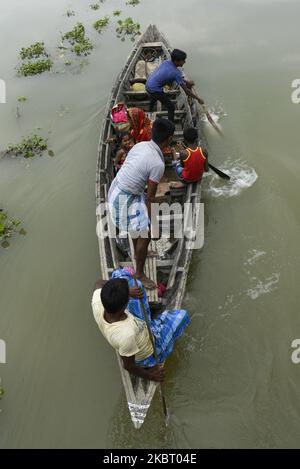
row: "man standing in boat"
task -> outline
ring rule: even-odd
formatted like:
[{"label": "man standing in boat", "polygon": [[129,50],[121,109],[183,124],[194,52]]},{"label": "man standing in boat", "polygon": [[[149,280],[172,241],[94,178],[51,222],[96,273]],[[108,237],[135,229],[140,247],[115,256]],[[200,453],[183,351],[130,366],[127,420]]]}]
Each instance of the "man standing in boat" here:
[{"label": "man standing in boat", "polygon": [[182,72],[178,68],[183,67],[186,61],[187,55],[186,53],[178,49],[174,49],[171,55],[171,60],[166,60],[150,75],[146,83],[146,89],[150,97],[150,112],[153,112],[155,103],[159,101],[165,106],[168,112],[168,119],[174,122],[175,108],[169,96],[164,91],[164,87],[167,85],[171,86],[175,82],[182,87],[186,94],[190,97],[198,101],[201,105],[205,104],[203,100],[194,94],[191,90],[194,85],[194,81],[189,81],[185,79]]},{"label": "man standing in boat", "polygon": [[[156,289],[155,283],[145,275],[144,269],[148,251],[148,247],[151,240],[151,206],[155,199],[158,185],[164,174],[165,168],[165,162],[163,154],[163,150],[169,146],[172,140],[176,126],[171,121],[162,118],[156,120],[153,125],[151,141],[139,143],[129,152],[125,161],[111,185],[108,195],[109,208],[112,219],[114,223],[121,233],[126,233],[131,235],[133,241],[136,260],[136,276],[146,289]],[[144,194],[147,186],[147,194]]]}]

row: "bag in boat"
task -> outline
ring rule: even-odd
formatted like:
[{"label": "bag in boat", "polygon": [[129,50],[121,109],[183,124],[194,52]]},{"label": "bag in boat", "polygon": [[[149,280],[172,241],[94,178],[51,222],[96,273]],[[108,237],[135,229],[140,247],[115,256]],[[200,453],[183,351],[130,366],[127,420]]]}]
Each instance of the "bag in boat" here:
[{"label": "bag in boat", "polygon": [[112,108],[111,113],[111,120],[112,124],[117,131],[121,131],[127,129],[129,125],[127,111],[126,105],[122,102],[121,102],[119,103],[118,103]]}]

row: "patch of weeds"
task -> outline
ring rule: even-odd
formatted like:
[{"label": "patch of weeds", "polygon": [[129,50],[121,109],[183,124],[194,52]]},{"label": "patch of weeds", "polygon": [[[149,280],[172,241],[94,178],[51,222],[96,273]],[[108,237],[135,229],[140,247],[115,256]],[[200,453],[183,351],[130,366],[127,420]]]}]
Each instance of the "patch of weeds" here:
[{"label": "patch of weeds", "polygon": [[[5,248],[9,246],[9,244],[8,239],[14,235],[12,234],[18,233],[22,235],[26,235],[26,231],[22,228],[20,227],[21,223],[20,221],[15,219],[11,219],[8,215],[7,211],[3,210],[5,209],[0,209],[0,240],[1,246]],[[0,398],[3,396],[4,392],[3,393],[3,388],[0,387]]]},{"label": "patch of weeds", "polygon": [[20,57],[23,62],[21,64],[18,69],[18,74],[22,76],[27,76],[36,75],[51,70],[53,63],[48,53],[45,48],[44,42],[37,42],[26,48],[22,48],[20,52]]},{"label": "patch of weeds", "polygon": [[29,60],[34,58],[38,58],[42,56],[47,57],[50,55],[46,52],[44,42],[37,42],[26,48],[22,48],[20,52],[20,58],[23,60]]},{"label": "patch of weeds", "polygon": [[50,71],[54,62],[50,59],[46,59],[44,60],[39,60],[35,62],[30,61],[25,63],[21,64],[18,70],[18,74],[25,77],[40,74],[46,71]]},{"label": "patch of weeds", "polygon": [[136,37],[140,35],[141,35],[140,27],[140,23],[134,22],[132,18],[130,17],[129,17],[124,20],[120,20],[118,21],[118,25],[116,29],[117,37],[121,39],[124,42],[127,37],[130,37],[131,41],[134,42]]},{"label": "patch of weeds", "polygon": [[[86,56],[90,54],[94,46],[93,45],[90,40],[86,37],[85,33],[85,29],[82,23],[77,23],[72,30],[62,35],[62,41],[68,41],[72,47],[71,46],[71,51],[75,53],[78,57],[83,55]],[[67,49],[62,45],[60,48],[63,49]]]},{"label": "patch of weeds", "polygon": [[108,25],[110,21],[110,20],[109,16],[105,16],[105,17],[96,21],[93,25],[94,29],[100,34]]},{"label": "patch of weeds", "polygon": [[75,16],[75,12],[72,10],[67,10],[66,14],[64,14],[68,17],[72,17]]},{"label": "patch of weeds", "polygon": [[93,10],[95,10],[95,11],[100,9],[100,4],[98,3],[93,3],[95,4],[90,4],[90,8]]},{"label": "patch of weeds", "polygon": [[36,134],[33,134],[22,138],[21,142],[13,145],[9,145],[6,150],[1,154],[4,156],[22,156],[25,158],[30,158],[36,156],[41,156],[48,148],[48,140]]},{"label": "patch of weeds", "polygon": [[[19,96],[18,98],[17,96],[17,102],[21,104],[25,103],[27,101],[27,97],[23,96]],[[19,104],[17,104],[16,111],[16,117],[17,119],[21,117],[20,109]]]},{"label": "patch of weeds", "polygon": [[134,7],[140,4],[140,0],[127,0],[126,3],[126,5],[130,6],[134,6]]}]

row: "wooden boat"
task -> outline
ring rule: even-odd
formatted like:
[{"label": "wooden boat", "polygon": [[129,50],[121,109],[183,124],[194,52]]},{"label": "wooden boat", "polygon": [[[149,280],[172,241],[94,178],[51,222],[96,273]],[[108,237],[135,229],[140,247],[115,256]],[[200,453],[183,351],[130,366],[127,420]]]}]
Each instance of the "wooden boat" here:
[{"label": "wooden boat", "polygon": [[[103,227],[110,231],[110,222],[106,220],[106,215],[99,207],[107,201],[107,196],[110,185],[114,177],[111,146],[105,142],[114,135],[114,130],[111,124],[110,113],[113,106],[120,101],[124,101],[128,107],[139,107],[149,112],[149,102],[146,91],[132,91],[130,84],[135,77],[135,72],[140,61],[146,62],[146,66],[153,70],[153,62],[157,64],[170,57],[171,48],[164,36],[159,32],[156,26],[150,25],[134,48],[118,78],[109,97],[99,141],[96,184],[97,226],[101,270],[103,279],[109,279],[113,270],[125,266],[134,265],[130,240],[103,236]],[[170,161],[166,156],[166,170],[164,181],[159,185],[158,192],[159,201],[170,203],[189,204],[188,215],[183,218],[190,220],[190,233],[185,231],[185,236],[175,240],[173,232],[175,228],[176,216],[171,214],[159,220],[161,230],[166,222],[171,224],[169,239],[160,239],[152,243],[152,247],[159,252],[158,258],[149,258],[146,262],[146,273],[155,281],[163,281],[167,286],[167,291],[163,298],[158,298],[157,290],[148,293],[149,301],[152,312],[162,308],[167,309],[180,308],[182,301],[192,255],[196,240],[195,232],[197,231],[197,249],[201,249],[204,242],[204,213],[200,208],[201,184],[184,185],[178,182],[177,176],[170,166]],[[132,422],[136,428],[140,428],[144,421],[157,387],[157,383],[132,376],[123,368],[120,357],[118,356],[121,374]],[[199,128],[200,120],[196,103],[190,102],[182,90],[175,86],[168,91],[176,106],[176,129],[175,136],[176,140],[181,140],[185,126],[195,125]],[[152,117],[163,116],[167,114],[158,102],[156,111]]]}]

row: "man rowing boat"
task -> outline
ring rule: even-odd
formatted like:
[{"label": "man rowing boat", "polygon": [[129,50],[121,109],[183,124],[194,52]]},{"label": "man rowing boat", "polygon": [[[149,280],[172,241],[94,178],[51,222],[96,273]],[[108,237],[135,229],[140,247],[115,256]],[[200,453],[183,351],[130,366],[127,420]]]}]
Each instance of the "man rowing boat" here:
[{"label": "man rowing boat", "polygon": [[153,112],[155,103],[159,101],[165,106],[168,111],[168,119],[174,122],[175,108],[169,96],[164,91],[164,87],[167,85],[171,86],[175,82],[182,87],[186,94],[190,97],[196,100],[201,104],[204,104],[204,101],[193,93],[191,89],[194,85],[194,81],[189,81],[185,79],[182,73],[178,68],[183,66],[186,62],[187,54],[180,50],[174,49],[171,55],[171,60],[166,60],[150,75],[146,83],[146,89],[150,98],[150,112]]},{"label": "man rowing boat", "polygon": [[[157,119],[153,125],[151,141],[137,144],[133,148],[128,154],[124,163],[111,185],[108,195],[109,209],[113,221],[121,233],[129,233],[133,241],[136,260],[136,276],[146,289],[156,289],[155,283],[145,275],[144,270],[145,262],[147,257],[148,247],[151,240],[150,226],[151,222],[151,205],[155,200],[158,185],[164,174],[165,168],[165,162],[163,154],[163,150],[170,145],[175,129],[174,124],[166,119]],[[147,192],[146,197],[144,194],[147,186]]]},{"label": "man rowing boat", "polygon": [[[160,381],[164,380],[165,372],[161,366],[173,350],[175,341],[180,338],[189,322],[189,317],[187,311],[181,310],[164,311],[156,319],[152,320],[146,293],[141,284],[136,288],[130,269],[118,269],[112,273],[112,279],[105,283],[101,280],[96,283],[92,300],[93,315],[100,330],[110,344],[120,355],[125,369],[130,373],[139,377],[155,381]],[[157,364],[153,355],[153,348],[141,307],[140,301],[142,301],[147,314],[151,329],[155,339],[155,345],[158,356],[159,363]]]}]

